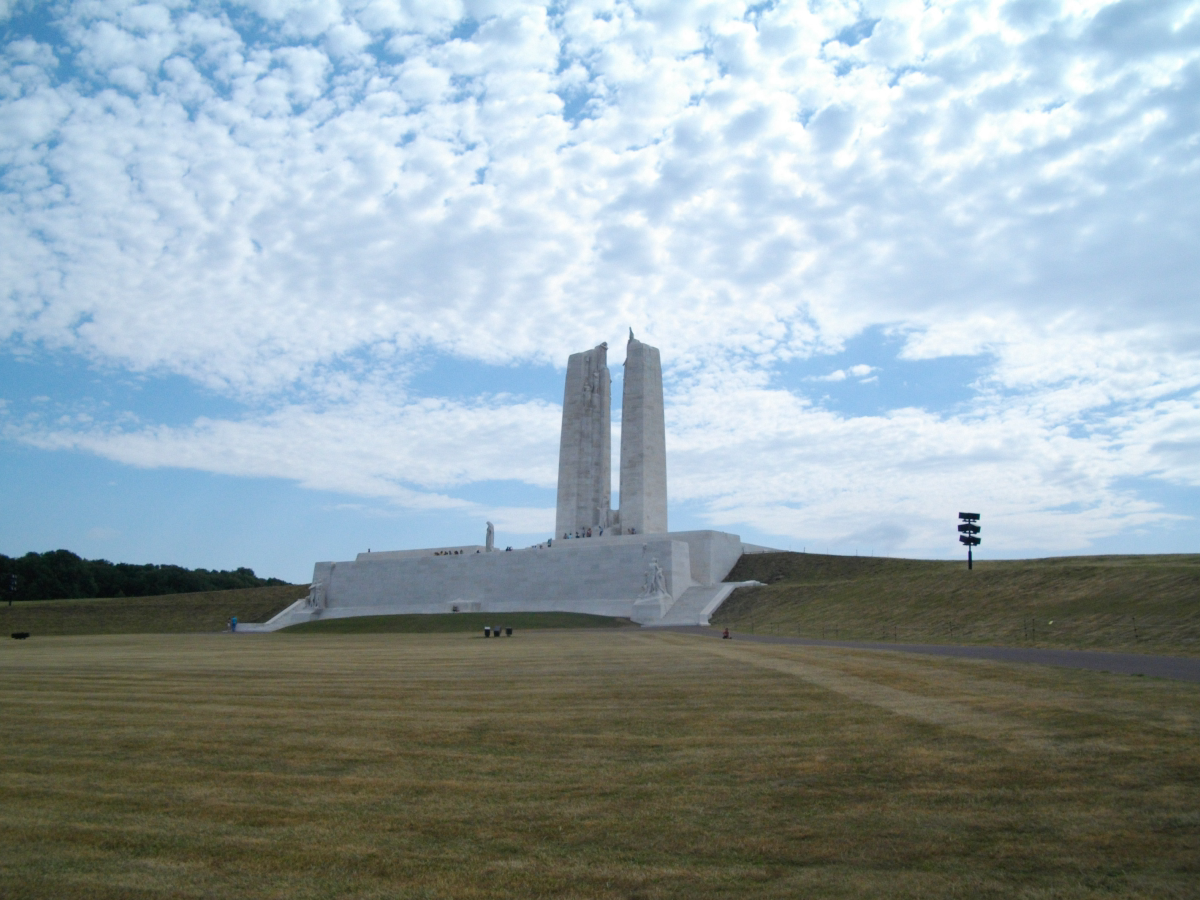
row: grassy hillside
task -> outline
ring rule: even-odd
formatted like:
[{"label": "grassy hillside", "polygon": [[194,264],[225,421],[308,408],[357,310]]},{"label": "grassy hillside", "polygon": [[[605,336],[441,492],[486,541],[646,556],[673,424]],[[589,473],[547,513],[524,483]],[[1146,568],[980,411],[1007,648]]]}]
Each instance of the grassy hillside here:
[{"label": "grassy hillside", "polygon": [[231,615],[244,622],[263,622],[306,594],[307,586],[284,585],[278,586],[131,598],[52,600],[16,602],[12,606],[0,605],[0,638],[7,638],[10,633],[24,631],[37,635],[119,634],[209,632],[224,630]]},{"label": "grassy hillside", "polygon": [[768,587],[737,590],[712,618],[713,624],[741,631],[828,639],[1038,646],[1200,655],[1200,555],[1101,556],[977,562],[970,572],[964,562],[930,561],[788,553],[745,555],[730,574],[729,581],[756,579]]},{"label": "grassy hillside", "polygon": [[555,628],[599,628],[632,627],[630,620],[595,615],[561,612],[525,613],[466,613],[431,615],[386,615],[331,619],[300,624],[281,630],[288,633],[353,634],[393,633],[451,633],[474,632],[482,635],[484,626],[510,628],[516,632],[525,630]]},{"label": "grassy hillside", "polygon": [[[1076,557],[1035,560],[978,562],[972,572],[959,562],[775,553],[744,556],[728,580],[760,580],[768,587],[737,590],[713,617],[713,624],[739,631],[830,639],[1041,646],[1200,655],[1200,555]],[[32,601],[0,606],[0,637],[15,631],[54,635],[213,632],[223,630],[232,614],[244,622],[263,622],[306,593],[306,586],[270,587],[137,598]],[[496,624],[516,629],[615,626],[619,620],[564,614],[525,614],[502,616],[488,613],[439,616],[389,616],[315,623],[288,630],[333,633],[475,631]]]}]

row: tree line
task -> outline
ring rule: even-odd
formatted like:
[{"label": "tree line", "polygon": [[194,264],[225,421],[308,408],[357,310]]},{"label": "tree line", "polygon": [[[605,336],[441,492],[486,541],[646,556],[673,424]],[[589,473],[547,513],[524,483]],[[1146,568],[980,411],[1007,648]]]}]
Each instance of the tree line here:
[{"label": "tree line", "polygon": [[[243,567],[232,571],[183,568],[171,565],[113,563],[103,559],[86,560],[69,551],[61,549],[44,553],[31,552],[15,558],[0,554],[0,602],[28,600],[66,599],[100,597],[133,597],[282,585],[288,583],[278,579],[257,577],[252,569]],[[15,593],[9,590],[14,573],[17,577]]]}]

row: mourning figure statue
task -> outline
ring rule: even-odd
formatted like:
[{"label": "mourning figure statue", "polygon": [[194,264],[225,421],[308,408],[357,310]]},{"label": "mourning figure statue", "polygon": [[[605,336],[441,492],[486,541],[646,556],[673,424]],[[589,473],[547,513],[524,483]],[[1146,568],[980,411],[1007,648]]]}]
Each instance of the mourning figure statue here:
[{"label": "mourning figure statue", "polygon": [[648,566],[644,579],[643,596],[651,597],[668,593],[665,581],[665,575],[656,558],[654,558]]}]

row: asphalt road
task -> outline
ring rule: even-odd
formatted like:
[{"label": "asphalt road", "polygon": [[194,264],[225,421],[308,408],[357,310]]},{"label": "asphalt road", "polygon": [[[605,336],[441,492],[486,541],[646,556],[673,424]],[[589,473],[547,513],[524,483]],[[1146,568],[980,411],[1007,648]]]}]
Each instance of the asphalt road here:
[{"label": "asphalt road", "polygon": [[[737,633],[731,639],[741,641],[905,652],[941,656],[1039,664],[1091,670],[1127,675],[1159,677],[1200,683],[1200,658],[1157,656],[1139,654],[1015,647],[965,646],[835,641]],[[670,631],[720,639],[723,630],[719,627],[677,626],[662,629]]]}]

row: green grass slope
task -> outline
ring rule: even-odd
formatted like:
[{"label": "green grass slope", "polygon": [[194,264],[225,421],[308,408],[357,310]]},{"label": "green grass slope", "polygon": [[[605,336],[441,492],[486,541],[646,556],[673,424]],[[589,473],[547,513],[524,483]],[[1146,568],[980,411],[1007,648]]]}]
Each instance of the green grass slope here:
[{"label": "green grass slope", "polygon": [[0,637],[5,638],[13,632],[29,632],[33,635],[70,635],[211,632],[224,630],[231,615],[245,622],[264,622],[307,593],[307,586],[285,585],[267,587],[130,598],[87,599],[28,601],[0,606]]},{"label": "green grass slope", "polygon": [[827,639],[1058,647],[1192,655],[1200,655],[1200,555],[1099,556],[977,562],[969,572],[964,562],[932,561],[790,553],[744,555],[726,580],[760,580],[768,586],[737,590],[712,618],[712,624],[741,631]]},{"label": "green grass slope", "polygon": [[501,614],[489,613],[415,614],[364,616],[309,622],[282,629],[280,633],[361,634],[388,633],[447,633],[478,632],[481,636],[485,626],[492,627],[513,628],[514,632],[535,629],[632,627],[630,620],[596,615],[561,612],[547,612],[539,613],[523,612]]}]

